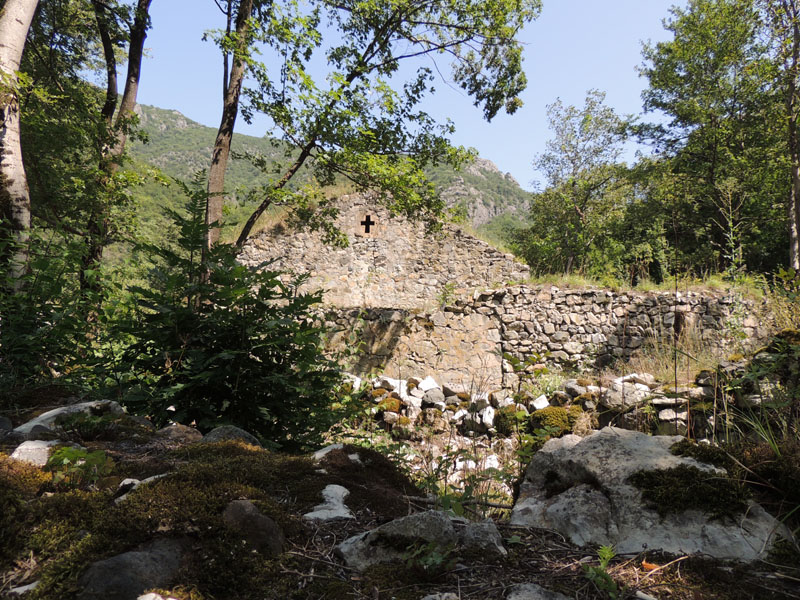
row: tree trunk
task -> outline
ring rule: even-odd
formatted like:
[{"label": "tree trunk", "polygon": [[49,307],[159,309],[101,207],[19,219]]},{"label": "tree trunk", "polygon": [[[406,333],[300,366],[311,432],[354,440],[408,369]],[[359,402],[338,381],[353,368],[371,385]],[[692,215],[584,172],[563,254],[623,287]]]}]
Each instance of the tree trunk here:
[{"label": "tree trunk", "polygon": [[[253,0],[241,0],[236,19],[236,41],[231,68],[224,88],[222,117],[216,138],[208,177],[206,215],[205,223],[209,226],[206,231],[205,252],[219,240],[220,230],[218,225],[211,227],[213,223],[219,223],[222,218],[225,173],[228,163],[233,132],[238,112],[239,101],[245,70],[243,56],[247,49],[250,23],[253,7]],[[227,59],[224,64],[227,68]],[[228,17],[230,24],[230,11]]]},{"label": "tree trunk", "polygon": [[800,27],[798,9],[796,1],[784,2],[785,15],[790,29],[791,42],[790,59],[787,77],[787,112],[792,185],[791,194],[788,205],[789,231],[789,266],[794,269],[800,269],[800,137],[798,133],[798,75],[800,75]]},{"label": "tree trunk", "polygon": [[777,26],[784,30],[782,37],[783,47],[787,48],[784,60],[786,83],[785,100],[787,123],[787,133],[791,173],[791,190],[788,203],[789,238],[789,266],[794,269],[800,269],[800,133],[798,129],[798,109],[800,109],[800,91],[798,79],[800,75],[800,6],[796,0],[780,0],[773,14]]},{"label": "tree trunk", "polygon": [[39,0],[5,0],[5,4],[0,11],[0,217],[3,221],[3,229],[8,228],[12,245],[3,261],[7,266],[7,272],[14,281],[13,288],[18,291],[22,286],[22,278],[28,267],[28,244],[31,224],[30,195],[23,163],[20,141],[20,106],[16,88],[18,81],[17,76],[28,31]]},{"label": "tree trunk", "polygon": [[[111,127],[113,121],[114,134],[113,143],[103,153],[100,166],[104,174],[105,183],[116,171],[125,148],[128,135],[129,121],[133,114],[137,99],[144,45],[149,25],[149,8],[152,0],[138,0],[134,20],[129,37],[128,64],[125,87],[120,105],[114,118],[118,93],[117,86],[116,60],[110,38],[105,13],[107,7],[99,1],[93,1],[98,28],[103,46],[107,70],[107,81],[106,100],[101,114]],[[113,235],[112,225],[106,204],[99,199],[98,205],[90,215],[86,228],[89,233],[80,276],[80,286],[82,290],[97,289],[93,278],[88,274],[98,268],[101,263],[105,246],[110,242]]]},{"label": "tree trunk", "polygon": [[[792,183],[788,207],[789,235],[789,265],[792,269],[800,270],[800,154],[798,150],[798,130],[797,117],[793,112],[789,112],[789,131],[791,166],[791,177]],[[790,110],[794,111],[796,107],[792,106]]]}]

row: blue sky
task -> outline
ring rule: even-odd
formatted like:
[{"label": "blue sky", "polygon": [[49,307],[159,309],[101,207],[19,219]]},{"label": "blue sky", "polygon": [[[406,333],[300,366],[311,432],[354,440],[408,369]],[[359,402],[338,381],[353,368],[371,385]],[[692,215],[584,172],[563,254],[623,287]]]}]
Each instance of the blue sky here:
[{"label": "blue sky", "polygon": [[[437,82],[437,94],[426,102],[426,110],[437,117],[453,119],[457,130],[454,141],[458,144],[477,148],[481,156],[495,162],[502,171],[509,172],[527,189],[538,176],[532,166],[533,157],[544,150],[544,144],[550,136],[546,118],[546,106],[560,97],[565,104],[582,105],[587,90],[595,88],[607,92],[606,102],[621,114],[638,114],[642,108],[640,95],[645,83],[635,70],[641,63],[641,41],[663,41],[668,35],[661,24],[673,4],[685,5],[685,0],[545,0],[541,16],[524,30],[521,37],[525,45],[525,68],[530,85],[523,95],[524,106],[512,116],[499,115],[490,123],[485,122],[466,94],[443,82]],[[203,31],[223,26],[222,15],[211,0],[155,0],[151,12],[153,25],[146,42],[147,58],[143,67],[139,99],[141,103],[178,110],[195,121],[214,127],[218,126],[221,107],[221,57],[213,43],[201,41]],[[260,122],[250,126],[238,119],[237,132],[258,136],[264,135],[266,123]]]}]

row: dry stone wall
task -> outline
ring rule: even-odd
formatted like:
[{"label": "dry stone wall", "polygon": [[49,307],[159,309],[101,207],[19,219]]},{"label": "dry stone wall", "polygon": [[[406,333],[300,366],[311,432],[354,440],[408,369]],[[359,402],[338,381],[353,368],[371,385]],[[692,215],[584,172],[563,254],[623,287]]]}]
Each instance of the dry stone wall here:
[{"label": "dry stone wall", "polygon": [[602,366],[618,358],[628,358],[650,339],[671,340],[674,335],[690,330],[712,345],[731,346],[737,343],[753,344],[768,333],[757,316],[758,308],[753,303],[729,296],[713,297],[690,292],[649,294],[619,293],[602,290],[562,290],[555,287],[518,286],[475,292],[470,300],[458,300],[451,305],[429,313],[384,309],[328,311],[328,323],[336,332],[331,339],[331,347],[354,349],[361,345],[352,365],[353,371],[363,374],[376,370],[397,378],[434,373],[450,388],[467,391],[515,388],[516,376],[503,355],[507,353],[524,360],[532,356],[540,358],[541,362],[575,368]]},{"label": "dry stone wall", "polygon": [[704,296],[694,293],[670,294],[617,293],[601,290],[568,290],[512,284],[529,278],[529,268],[451,225],[436,237],[428,234],[422,224],[391,216],[368,195],[343,197],[337,224],[350,239],[350,247],[338,250],[322,244],[319,233],[285,233],[279,225],[250,239],[239,259],[250,266],[274,259],[273,268],[310,273],[307,290],[323,289],[327,323],[333,331],[330,349],[353,351],[351,370],[361,375],[376,370],[400,379],[434,372],[449,387],[466,391],[515,387],[517,381],[503,354],[521,358],[538,357],[545,362],[580,368],[606,364],[617,358],[626,358],[643,346],[648,338],[667,340],[688,329],[719,346],[745,340],[755,341],[766,335],[754,305],[729,297]]}]

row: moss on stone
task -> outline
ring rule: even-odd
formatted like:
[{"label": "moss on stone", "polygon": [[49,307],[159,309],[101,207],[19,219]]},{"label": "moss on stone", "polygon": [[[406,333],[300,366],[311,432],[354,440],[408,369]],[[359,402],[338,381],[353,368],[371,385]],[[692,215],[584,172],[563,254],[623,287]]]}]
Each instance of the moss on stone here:
[{"label": "moss on stone", "polygon": [[718,473],[704,471],[692,466],[680,465],[670,469],[639,471],[630,476],[628,481],[641,491],[643,500],[650,509],[657,511],[662,518],[671,513],[680,513],[690,510],[702,511],[713,519],[724,519],[743,514],[748,506],[749,493],[742,483],[730,479]]},{"label": "moss on stone", "polygon": [[145,439],[154,435],[154,430],[143,425],[127,415],[117,415],[109,413],[98,415],[89,414],[82,412],[77,412],[65,415],[56,421],[58,426],[73,437],[77,437],[81,441],[136,439]]},{"label": "moss on stone", "polygon": [[720,447],[709,444],[699,444],[687,439],[684,439],[670,446],[670,451],[673,455],[690,457],[700,462],[729,470],[734,464],[732,458]]},{"label": "moss on stone", "polygon": [[516,431],[518,424],[516,407],[514,405],[510,405],[497,409],[495,413],[494,426],[498,434],[509,437]]},{"label": "moss on stone", "polygon": [[[0,468],[0,560],[1,572],[7,572],[16,560],[33,556],[39,568],[33,577],[41,583],[29,596],[29,600],[75,597],[79,577],[91,563],[134,549],[160,535],[190,540],[192,549],[180,576],[180,587],[165,591],[182,600],[206,600],[227,597],[234,591],[237,598],[277,599],[318,597],[352,598],[353,582],[331,578],[314,579],[303,589],[298,589],[296,572],[308,572],[310,565],[307,558],[283,555],[278,559],[267,559],[222,524],[222,511],[232,499],[249,498],[261,512],[276,521],[290,540],[304,539],[308,530],[299,517],[321,501],[321,489],[330,484],[346,485],[351,491],[347,504],[355,511],[369,510],[380,519],[390,519],[407,511],[407,496],[422,494],[387,458],[371,450],[350,446],[329,453],[323,460],[327,474],[318,473],[319,466],[309,457],[273,453],[234,440],[210,444],[197,444],[168,452],[163,460],[170,464],[170,475],[134,490],[122,504],[114,503],[110,492],[75,490],[36,497],[40,482],[28,474],[39,470],[11,461],[24,476],[14,480],[8,467]],[[361,462],[356,464],[348,455],[358,451]]]},{"label": "moss on stone", "polygon": [[52,474],[45,472],[41,469],[29,463],[12,459],[6,454],[0,453],[0,486],[12,488],[24,496],[29,497],[33,497],[43,489],[52,479]]},{"label": "moss on stone", "polygon": [[532,429],[552,428],[558,430],[559,434],[569,430],[569,424],[566,410],[562,407],[555,407],[551,406],[533,412],[530,416],[530,424]]},{"label": "moss on stone", "polygon": [[378,410],[382,412],[388,412],[399,413],[402,406],[401,399],[389,396],[391,397],[384,397],[378,405]]},{"label": "moss on stone", "polygon": [[578,419],[580,418],[584,411],[581,406],[576,404],[571,404],[567,409],[567,414],[570,426],[573,427]]},{"label": "moss on stone", "polygon": [[567,407],[550,406],[533,412],[530,417],[530,423],[533,430],[542,428],[558,430],[554,433],[558,436],[571,431],[577,421],[583,413],[582,409],[578,404],[574,404]]},{"label": "moss on stone", "polygon": [[177,600],[206,600],[206,597],[198,590],[196,586],[185,586],[181,585],[176,587],[168,589],[164,588],[156,588],[148,590],[149,592],[158,594],[165,598],[173,598]]}]

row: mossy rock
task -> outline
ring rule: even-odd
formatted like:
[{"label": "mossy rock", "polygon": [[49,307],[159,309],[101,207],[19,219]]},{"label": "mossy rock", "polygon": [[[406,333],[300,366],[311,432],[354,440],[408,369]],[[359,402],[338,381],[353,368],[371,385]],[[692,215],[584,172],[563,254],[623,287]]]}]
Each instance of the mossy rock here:
[{"label": "mossy rock", "polygon": [[52,479],[52,474],[45,471],[29,463],[12,459],[7,455],[0,452],[0,486],[9,488],[14,490],[25,497],[31,498],[38,494]]},{"label": "mossy rock", "polygon": [[517,415],[517,411],[514,405],[510,405],[495,410],[494,426],[498,434],[504,436],[508,437],[514,434],[520,424]]},{"label": "mossy rock", "polygon": [[598,399],[598,395],[593,392],[586,392],[575,397],[573,401],[575,403],[572,405],[581,405],[586,402],[594,402]]},{"label": "mossy rock", "polygon": [[399,413],[402,406],[401,399],[389,396],[382,399],[378,406],[378,410],[381,412],[388,412]]},{"label": "mossy rock", "polygon": [[[355,511],[369,511],[385,521],[407,513],[407,497],[422,494],[387,458],[374,451],[352,446],[325,455],[325,475],[310,457],[273,453],[234,440],[216,443],[191,445],[165,453],[163,459],[171,474],[134,490],[123,503],[112,502],[112,492],[75,490],[44,496],[39,493],[50,478],[31,466],[0,457],[0,572],[9,572],[15,562],[35,555],[38,567],[35,577],[42,583],[28,595],[29,600],[44,600],[74,597],[79,577],[91,563],[125,552],[159,536],[190,538],[193,549],[182,571],[174,596],[186,600],[206,600],[229,597],[233,589],[237,598],[281,599],[314,597],[351,598],[354,584],[346,579],[337,584],[323,577],[298,591],[296,572],[307,572],[316,565],[307,558],[287,555],[274,559],[259,554],[236,534],[223,526],[222,513],[231,500],[249,498],[261,513],[275,520],[293,544],[307,541],[308,531],[300,516],[319,503],[323,487],[330,484],[346,485],[351,491],[347,503]],[[362,463],[353,462],[347,455],[357,451]]]},{"label": "mossy rock", "polygon": [[76,437],[81,441],[140,439],[154,436],[154,428],[149,428],[127,415],[117,415],[109,413],[98,415],[89,414],[82,412],[68,413],[55,422],[61,429],[72,437]]},{"label": "mossy rock", "polygon": [[673,455],[690,457],[700,462],[729,470],[734,464],[732,458],[720,447],[709,444],[699,444],[688,439],[684,439],[670,446],[670,451]]},{"label": "mossy rock", "polygon": [[593,385],[593,381],[591,379],[583,378],[578,378],[576,381],[579,386],[583,387],[587,387],[591,385]]},{"label": "mossy rock", "polygon": [[556,435],[559,436],[571,431],[578,419],[583,414],[583,410],[578,404],[573,404],[567,407],[562,407],[550,406],[533,412],[530,416],[530,424],[533,429],[550,429],[557,430]]},{"label": "mossy rock", "polygon": [[384,396],[388,394],[388,390],[381,388],[375,388],[377,389],[373,389],[370,393],[372,397],[376,399]]},{"label": "mossy rock", "polygon": [[715,519],[733,518],[744,513],[747,509],[750,495],[743,483],[729,479],[715,472],[704,471],[690,465],[680,465],[670,469],[640,471],[630,476],[627,480],[642,492],[642,497],[648,508],[657,511],[662,518],[668,514],[674,513],[678,514],[690,510],[699,510]]}]

